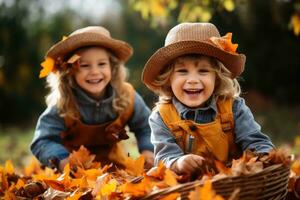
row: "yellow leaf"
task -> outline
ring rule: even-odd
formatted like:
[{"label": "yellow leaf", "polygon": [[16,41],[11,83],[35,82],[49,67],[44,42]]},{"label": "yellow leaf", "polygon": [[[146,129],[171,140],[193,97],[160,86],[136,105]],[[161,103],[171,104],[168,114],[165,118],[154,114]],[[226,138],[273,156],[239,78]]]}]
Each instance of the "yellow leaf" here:
[{"label": "yellow leaf", "polygon": [[170,194],[160,199],[163,200],[176,200],[179,196],[180,198],[180,193],[174,193]]},{"label": "yellow leaf", "polygon": [[77,192],[70,195],[70,196],[65,199],[67,200],[77,200],[82,196],[82,192]]},{"label": "yellow leaf", "polygon": [[5,163],[5,168],[4,169],[7,174],[13,174],[14,172],[14,167],[11,161],[12,160],[7,160]]},{"label": "yellow leaf", "polygon": [[117,186],[117,182],[113,179],[112,179],[108,182],[110,183],[105,184],[100,190],[102,195],[105,196],[107,196],[111,194],[111,193],[116,191]]},{"label": "yellow leaf", "polygon": [[165,183],[169,186],[173,186],[178,184],[177,180],[176,179],[176,174],[172,171],[168,169],[166,169],[164,179]]},{"label": "yellow leaf", "polygon": [[136,184],[130,183],[126,183],[120,186],[120,190],[125,194],[126,193],[133,196],[134,197],[140,197],[148,193],[152,188],[155,183],[150,180],[149,178],[145,177],[141,182]]},{"label": "yellow leaf", "polygon": [[161,160],[158,165],[158,166],[151,168],[147,173],[147,175],[152,177],[157,178],[161,180],[164,178],[166,168],[163,162]]},{"label": "yellow leaf", "polygon": [[135,160],[129,157],[125,160],[126,171],[132,175],[135,176],[139,176],[143,174],[144,170],[144,164],[145,160],[144,156],[141,155],[138,159]]},{"label": "yellow leaf", "polygon": [[16,196],[11,192],[10,192],[7,190],[6,189],[4,196],[4,200],[16,200]]},{"label": "yellow leaf", "polygon": [[293,29],[295,35],[298,36],[300,35],[300,14],[294,14],[293,16],[292,14],[291,21],[291,22]]},{"label": "yellow leaf", "polygon": [[51,187],[56,190],[63,191],[65,191],[65,187],[63,183],[61,181],[55,180],[50,180],[44,179],[44,181],[43,179],[44,183],[50,187]]},{"label": "yellow leaf", "polygon": [[291,169],[294,173],[295,171],[295,174],[299,176],[300,174],[300,160],[295,160],[292,164]]},{"label": "yellow leaf", "polygon": [[32,156],[30,161],[28,165],[25,166],[23,172],[24,170],[24,175],[26,176],[30,176],[35,173],[36,174],[41,173],[42,171],[42,169],[41,169],[39,161],[34,157]]},{"label": "yellow leaf", "polygon": [[212,185],[211,181],[206,181],[202,187],[196,187],[195,190],[190,192],[189,197],[190,200],[223,200],[225,199],[221,196],[216,194],[212,187]]},{"label": "yellow leaf", "polygon": [[55,173],[53,169],[46,167],[45,169],[40,172],[38,173],[40,174],[34,174],[32,175],[32,179],[36,181],[43,181],[43,179],[50,179],[54,180],[58,178],[59,175]]},{"label": "yellow leaf", "polygon": [[80,167],[84,169],[89,169],[93,166],[93,162],[95,158],[95,155],[91,154],[90,153],[84,146],[80,146],[79,150],[75,151],[74,151],[70,154],[69,159],[70,166],[74,166],[73,165]]},{"label": "yellow leaf", "polygon": [[47,57],[44,62],[41,63],[42,69],[40,72],[39,78],[41,78],[45,77],[51,72],[54,70],[54,66],[55,62],[52,58],[48,57]]},{"label": "yellow leaf", "polygon": [[15,186],[16,189],[19,189],[25,185],[25,183],[22,179],[18,179],[18,180]]},{"label": "yellow leaf", "polygon": [[99,169],[88,169],[90,170],[85,170],[84,172],[86,177],[90,180],[96,180],[98,176],[102,175],[103,174],[101,170]]},{"label": "yellow leaf", "polygon": [[235,9],[235,5],[233,1],[234,0],[225,0],[223,3],[224,8],[228,11],[230,12],[234,10]]},{"label": "yellow leaf", "polygon": [[162,2],[161,2],[158,0],[152,0],[150,5],[150,9],[151,13],[154,17],[158,17],[165,16],[167,12],[166,13],[166,9],[163,5]]}]

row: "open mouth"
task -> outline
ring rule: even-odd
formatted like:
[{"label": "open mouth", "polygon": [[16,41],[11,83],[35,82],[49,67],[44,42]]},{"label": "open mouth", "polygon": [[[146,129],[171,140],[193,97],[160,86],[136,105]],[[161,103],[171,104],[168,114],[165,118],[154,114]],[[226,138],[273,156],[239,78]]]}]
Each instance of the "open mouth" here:
[{"label": "open mouth", "polygon": [[184,92],[189,95],[196,95],[200,94],[203,90],[204,89],[184,89]]},{"label": "open mouth", "polygon": [[86,80],[87,83],[92,84],[96,84],[100,83],[103,79],[89,79],[91,80]]}]

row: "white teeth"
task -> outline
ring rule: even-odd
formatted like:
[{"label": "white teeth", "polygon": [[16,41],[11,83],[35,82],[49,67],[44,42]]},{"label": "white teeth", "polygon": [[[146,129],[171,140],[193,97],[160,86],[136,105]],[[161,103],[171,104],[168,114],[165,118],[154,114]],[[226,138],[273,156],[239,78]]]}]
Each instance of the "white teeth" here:
[{"label": "white teeth", "polygon": [[201,89],[183,89],[186,91],[193,92],[197,92],[203,90]]},{"label": "white teeth", "polygon": [[92,84],[98,83],[102,80],[100,79],[95,79],[91,80],[87,80],[88,83],[94,83]]}]

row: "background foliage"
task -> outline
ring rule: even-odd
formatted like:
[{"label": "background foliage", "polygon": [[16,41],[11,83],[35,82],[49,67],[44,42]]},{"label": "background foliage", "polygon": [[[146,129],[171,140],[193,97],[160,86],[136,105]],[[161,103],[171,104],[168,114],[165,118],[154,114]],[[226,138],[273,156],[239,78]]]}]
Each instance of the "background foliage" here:
[{"label": "background foliage", "polygon": [[[133,58],[127,64],[130,74],[129,82],[133,83],[151,108],[157,98],[140,82],[140,75],[144,64],[154,51],[163,46],[165,37],[169,29],[181,21],[209,21],[215,24],[223,36],[228,32],[233,32],[233,42],[239,44],[238,51],[243,53],[247,56],[246,69],[242,75],[241,82],[245,98],[264,130],[278,143],[282,141],[292,142],[294,137],[300,133],[300,95],[299,91],[300,79],[300,37],[300,0],[292,0],[191,0],[187,1],[169,0],[132,0],[124,1],[120,0],[108,1],[93,0],[77,1],[53,1],[46,3],[41,0],[0,0],[0,132],[2,140],[7,135],[11,135],[11,127],[18,128],[25,136],[34,128],[38,115],[45,109],[44,97],[47,92],[44,79],[39,79],[40,64],[47,49],[64,36],[76,29],[90,25],[101,25],[107,27],[111,32],[112,36],[129,42],[133,47],[135,51]],[[75,2],[80,5],[75,8],[69,6]],[[92,10],[96,10],[95,14],[102,14],[101,17],[94,16]],[[88,12],[84,14],[84,7],[88,7]],[[57,6],[50,9],[51,5]],[[25,144],[29,141],[24,139]]]}]

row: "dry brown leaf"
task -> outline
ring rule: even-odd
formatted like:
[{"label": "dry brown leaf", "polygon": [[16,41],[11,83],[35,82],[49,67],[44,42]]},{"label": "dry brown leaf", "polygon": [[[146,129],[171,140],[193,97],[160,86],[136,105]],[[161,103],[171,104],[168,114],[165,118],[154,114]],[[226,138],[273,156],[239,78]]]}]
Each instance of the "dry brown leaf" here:
[{"label": "dry brown leaf", "polygon": [[73,165],[78,166],[84,169],[89,169],[93,166],[94,158],[95,160],[95,155],[91,154],[90,153],[84,146],[80,146],[79,150],[78,151],[74,151],[70,154],[69,158],[69,162],[71,167],[71,169]]}]

